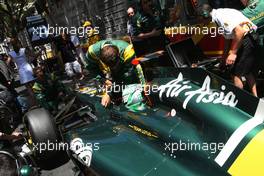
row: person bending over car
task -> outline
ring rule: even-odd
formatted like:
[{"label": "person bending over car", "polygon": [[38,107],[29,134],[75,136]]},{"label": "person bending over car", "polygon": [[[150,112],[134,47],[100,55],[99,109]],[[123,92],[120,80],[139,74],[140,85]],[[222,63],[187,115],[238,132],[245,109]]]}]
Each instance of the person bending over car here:
[{"label": "person bending over car", "polygon": [[44,69],[41,67],[36,67],[38,68],[34,68],[34,74],[36,78],[36,80],[32,88],[36,98],[39,104],[43,107],[51,112],[56,111],[58,107],[60,100],[60,96],[61,98],[64,94],[64,90],[65,90],[63,86],[56,77],[53,73],[49,75],[45,73],[44,74]]},{"label": "person bending over car", "polygon": [[257,93],[256,82],[253,73],[254,66],[256,59],[255,54],[256,42],[253,37],[252,34],[257,30],[257,26],[254,24],[238,10],[226,8],[218,9],[212,9],[208,4],[204,4],[202,8],[201,14],[205,19],[206,22],[212,21],[216,23],[218,26],[223,28],[224,36],[227,40],[228,38],[231,43],[231,45],[227,51],[229,51],[228,55],[226,59],[226,65],[232,67],[233,81],[236,86],[242,89],[244,86],[242,81],[242,77],[245,77],[253,95],[257,97]]},{"label": "person bending over car", "polygon": [[162,32],[164,24],[162,22],[161,16],[159,11],[156,9],[155,8],[152,0],[140,0],[139,4],[140,6],[138,13],[136,14],[135,15],[136,22],[135,26],[134,37],[138,39],[146,39],[157,36],[160,36]]},{"label": "person bending over car", "polygon": [[[102,40],[91,46],[90,46],[87,54],[88,68],[87,68],[91,74],[100,75],[106,79],[105,84],[107,87],[111,87],[115,82],[114,86],[119,86],[133,84],[140,83],[138,75],[135,67],[132,63],[132,61],[135,57],[135,53],[133,47],[125,41],[119,40]],[[102,98],[101,104],[106,107],[110,104],[112,99],[120,98],[122,95],[122,91],[118,92],[108,91]]]}]

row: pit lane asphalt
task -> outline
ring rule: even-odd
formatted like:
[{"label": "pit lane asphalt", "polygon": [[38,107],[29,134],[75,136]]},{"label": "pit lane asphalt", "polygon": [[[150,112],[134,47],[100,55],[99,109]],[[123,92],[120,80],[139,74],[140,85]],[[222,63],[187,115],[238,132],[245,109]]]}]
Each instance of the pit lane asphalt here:
[{"label": "pit lane asphalt", "polygon": [[73,170],[75,170],[75,166],[71,160],[70,161],[63,165],[59,167],[49,171],[45,170],[42,170],[41,172],[41,176],[74,176],[79,175]]}]

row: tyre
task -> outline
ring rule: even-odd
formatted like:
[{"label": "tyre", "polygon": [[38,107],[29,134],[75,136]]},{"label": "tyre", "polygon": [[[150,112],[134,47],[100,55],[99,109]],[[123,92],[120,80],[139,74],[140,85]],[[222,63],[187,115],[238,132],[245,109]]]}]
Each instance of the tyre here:
[{"label": "tyre", "polygon": [[2,131],[0,132],[3,132],[7,134],[11,134],[13,131],[14,130],[13,123],[12,123],[14,118],[14,114],[11,109],[6,106],[0,106],[0,128]]},{"label": "tyre", "polygon": [[38,108],[40,109],[34,109],[28,112],[25,116],[24,122],[32,139],[33,145],[33,147],[36,153],[36,161],[39,166],[45,169],[52,169],[49,167],[57,167],[60,165],[64,164],[68,157],[67,158],[66,149],[62,150],[58,148],[60,140],[60,136],[58,131],[54,120],[48,111],[43,108]]}]

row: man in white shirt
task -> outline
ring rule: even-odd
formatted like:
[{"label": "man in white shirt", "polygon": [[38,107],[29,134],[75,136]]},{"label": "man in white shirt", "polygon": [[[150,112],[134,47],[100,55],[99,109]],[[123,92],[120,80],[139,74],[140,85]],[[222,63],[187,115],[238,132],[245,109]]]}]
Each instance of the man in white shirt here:
[{"label": "man in white shirt", "polygon": [[254,24],[238,10],[226,8],[212,9],[208,4],[204,4],[202,8],[201,14],[207,22],[211,21],[215,23],[223,29],[223,34],[226,39],[230,40],[231,44],[228,48],[228,55],[225,61],[227,66],[232,66],[232,71],[234,84],[242,90],[244,86],[242,81],[242,77],[245,77],[253,95],[257,97],[257,93],[256,82],[254,76],[252,72],[254,68],[255,60],[255,51],[256,43],[254,39],[251,34],[257,30],[257,26]]}]

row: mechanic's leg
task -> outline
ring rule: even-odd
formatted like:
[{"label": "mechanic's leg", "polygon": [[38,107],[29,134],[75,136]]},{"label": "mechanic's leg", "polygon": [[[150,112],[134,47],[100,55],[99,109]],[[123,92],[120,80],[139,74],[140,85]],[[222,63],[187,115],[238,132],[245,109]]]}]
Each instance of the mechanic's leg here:
[{"label": "mechanic's leg", "polygon": [[77,79],[82,80],[84,77],[80,63],[77,61],[73,62],[72,64],[74,71],[77,75],[76,74],[77,78]]},{"label": "mechanic's leg", "polygon": [[233,81],[235,86],[241,89],[245,88],[244,87],[242,80],[240,76],[233,76]]},{"label": "mechanic's leg", "polygon": [[250,74],[246,75],[247,82],[253,95],[257,97],[258,97],[257,90],[256,81],[254,76],[251,72]]},{"label": "mechanic's leg", "polygon": [[75,87],[74,88],[74,89],[78,89],[79,87],[79,85],[77,81],[76,76],[74,72],[74,67],[73,62],[69,63],[66,63],[65,65],[65,69],[67,76],[71,78],[73,81]]},{"label": "mechanic's leg", "polygon": [[68,77],[72,78],[74,75],[74,73],[71,63],[66,63],[65,66],[65,71]]}]

